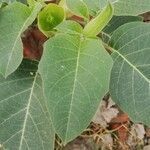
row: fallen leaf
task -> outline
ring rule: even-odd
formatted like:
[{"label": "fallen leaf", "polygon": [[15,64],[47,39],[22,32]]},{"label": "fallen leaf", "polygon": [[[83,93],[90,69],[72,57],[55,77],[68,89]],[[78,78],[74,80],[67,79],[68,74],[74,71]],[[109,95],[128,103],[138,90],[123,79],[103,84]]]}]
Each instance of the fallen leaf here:
[{"label": "fallen leaf", "polygon": [[108,126],[108,124],[112,119],[112,118],[116,117],[119,112],[117,109],[112,107],[112,106],[116,105],[115,104],[111,99],[110,97],[108,100],[108,102],[104,101],[102,101],[95,115],[96,116],[94,116],[92,121],[95,123],[100,124],[103,128],[104,126],[104,128]]}]

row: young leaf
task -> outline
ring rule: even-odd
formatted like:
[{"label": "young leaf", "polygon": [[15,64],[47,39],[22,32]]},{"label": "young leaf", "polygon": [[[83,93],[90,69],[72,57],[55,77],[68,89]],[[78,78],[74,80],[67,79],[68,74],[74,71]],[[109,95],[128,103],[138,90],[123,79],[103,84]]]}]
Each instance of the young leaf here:
[{"label": "young leaf", "polygon": [[93,37],[95,36],[102,31],[102,30],[107,24],[109,22],[113,15],[113,5],[112,7],[111,3],[109,3],[98,16],[89,22],[85,27],[83,31],[83,34],[87,36],[88,37]]},{"label": "young leaf", "polygon": [[62,139],[64,143],[66,143],[71,140],[78,136],[89,124],[99,104],[100,100],[108,90],[109,79],[112,62],[111,58],[102,45],[99,39],[94,39],[80,37],[80,35],[57,34],[56,36],[52,38],[47,41],[44,47],[44,53],[39,66],[39,71],[42,76],[44,89],[49,109],[55,129],[58,134]]},{"label": "young leaf", "polygon": [[150,108],[149,110],[150,102],[150,41],[150,25],[145,23],[135,22],[131,23],[129,23],[122,26],[115,31],[111,39],[110,45],[113,47],[113,52],[112,56],[114,60],[114,63],[111,75],[110,90],[111,95],[113,100],[114,101],[126,112],[128,113],[132,120],[136,122],[145,123],[146,125],[150,125],[150,117],[148,117],[150,113]]},{"label": "young leaf", "polygon": [[71,34],[81,34],[83,30],[82,26],[78,23],[74,21],[68,20],[61,23],[61,24],[56,27],[56,28],[59,32]]},{"label": "young leaf", "polygon": [[49,35],[53,28],[60,24],[64,19],[65,17],[65,13],[63,8],[58,5],[54,4],[49,4],[39,13],[38,18],[38,26],[41,31],[47,36],[49,36]]},{"label": "young leaf", "polygon": [[40,76],[37,73],[37,63],[25,60],[21,64],[19,68],[6,79],[0,75],[0,133],[0,140],[1,148],[5,149],[20,150],[26,149],[37,150],[49,150],[47,149],[53,150],[54,135],[54,131],[51,124],[48,113],[47,106],[45,99],[43,95],[43,89]]},{"label": "young leaf", "polygon": [[15,3],[10,4],[2,9],[1,8],[0,17],[0,74],[1,74],[5,77],[6,77],[10,74],[15,71],[21,62],[23,57],[23,48],[22,44],[21,37],[22,32],[26,30],[29,25],[35,20],[37,14],[40,10],[42,6],[41,5],[40,3],[37,3],[35,7],[31,13],[31,11],[27,6],[18,2],[13,2]]},{"label": "young leaf", "polygon": [[89,14],[88,9],[85,3],[81,0],[65,0],[66,2],[66,4],[69,10],[74,14],[78,16],[80,16],[87,19],[89,18]]},{"label": "young leaf", "polygon": [[150,11],[150,0],[118,0],[115,4],[114,2],[115,13],[114,11],[115,15],[138,15],[143,13],[146,12]]}]

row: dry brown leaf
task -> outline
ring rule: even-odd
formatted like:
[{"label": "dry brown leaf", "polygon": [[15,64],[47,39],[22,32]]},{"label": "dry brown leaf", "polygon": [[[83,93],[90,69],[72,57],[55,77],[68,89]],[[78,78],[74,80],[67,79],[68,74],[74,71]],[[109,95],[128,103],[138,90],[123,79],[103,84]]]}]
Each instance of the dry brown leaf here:
[{"label": "dry brown leaf", "polygon": [[94,116],[92,121],[95,123],[100,124],[103,128],[104,126],[104,128],[108,126],[108,124],[111,120],[112,118],[116,117],[119,112],[117,109],[112,107],[113,106],[116,104],[109,98],[108,103],[106,101],[102,101],[95,115],[96,116]]}]

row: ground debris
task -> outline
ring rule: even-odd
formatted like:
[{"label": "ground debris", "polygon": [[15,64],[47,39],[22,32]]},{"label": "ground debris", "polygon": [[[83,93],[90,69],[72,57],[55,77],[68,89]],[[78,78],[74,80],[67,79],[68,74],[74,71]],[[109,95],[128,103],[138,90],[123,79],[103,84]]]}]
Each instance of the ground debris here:
[{"label": "ground debris", "polygon": [[93,122],[99,124],[103,127],[104,127],[104,128],[108,126],[108,122],[109,124],[110,122],[112,119],[112,118],[116,117],[119,112],[116,108],[113,108],[113,107],[115,104],[111,99],[110,97],[106,103],[106,101],[102,101],[99,108],[98,109],[95,115],[92,120]]},{"label": "ground debris", "polygon": [[66,145],[65,147],[57,149],[58,150],[150,150],[150,128],[146,127],[142,124],[135,124],[131,122],[127,114],[122,112],[116,104],[112,101],[110,97],[108,97],[108,99],[103,100],[100,105],[98,110],[93,118],[92,122],[91,123],[87,129],[78,137],[74,140]]}]

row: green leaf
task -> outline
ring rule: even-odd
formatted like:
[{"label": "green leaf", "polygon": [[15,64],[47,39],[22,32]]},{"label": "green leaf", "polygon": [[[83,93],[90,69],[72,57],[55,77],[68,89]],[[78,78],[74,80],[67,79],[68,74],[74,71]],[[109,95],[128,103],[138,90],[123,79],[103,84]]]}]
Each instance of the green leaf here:
[{"label": "green leaf", "polygon": [[118,0],[115,4],[114,2],[115,14],[116,15],[138,15],[143,13],[146,12],[150,11],[150,0]]},{"label": "green leaf", "polygon": [[17,0],[1,0],[2,4],[3,2],[8,3],[15,2]]},{"label": "green leaf", "polygon": [[83,34],[87,36],[88,37],[93,37],[95,36],[102,31],[102,30],[107,24],[109,22],[113,15],[113,5],[112,7],[111,3],[109,3],[98,16],[89,22],[85,27],[83,31]]},{"label": "green leaf", "polygon": [[55,129],[58,134],[62,139],[65,144],[70,141],[79,135],[89,124],[99,104],[100,100],[108,90],[109,79],[112,62],[111,58],[102,45],[100,40],[96,39],[84,38],[77,35],[58,34],[52,38],[47,41],[44,47],[44,53],[39,66],[39,71],[42,76],[44,89],[49,109]]},{"label": "green leaf", "polygon": [[143,21],[143,18],[139,16],[113,16],[113,17],[103,30],[102,35],[102,40],[106,43],[108,43],[111,37],[111,36],[116,29],[122,25],[127,23],[132,22],[139,21],[139,22]]},{"label": "green leaf", "polygon": [[60,6],[64,9],[66,17],[66,18],[70,18],[68,17],[72,16],[72,14],[68,8],[66,2],[66,0],[60,0],[59,2],[59,6]]},{"label": "green leaf", "polygon": [[[135,15],[142,14],[142,13],[150,11],[150,1],[148,0],[109,0],[112,4],[113,2],[114,8],[114,14],[117,15],[121,16],[126,15],[126,16],[131,15]],[[94,16],[106,6],[108,2],[108,0],[92,0],[94,1],[88,0],[83,0],[87,5],[90,11],[90,14]]]},{"label": "green leaf", "polygon": [[40,10],[42,6],[40,5],[42,4],[38,3],[37,4],[33,10],[31,13],[31,11],[27,6],[18,2],[13,2],[15,3],[10,4],[2,9],[0,15],[0,74],[1,74],[5,77],[6,77],[17,69],[21,62],[23,57],[23,47],[21,39],[21,35],[23,31],[25,31],[30,24],[35,20],[37,14]]},{"label": "green leaf", "polygon": [[85,3],[81,0],[66,0],[66,4],[69,10],[74,14],[78,16],[80,16],[87,19],[88,17],[89,19],[89,14],[88,9]]},{"label": "green leaf", "polygon": [[53,28],[60,24],[64,19],[65,17],[65,13],[63,8],[58,5],[54,4],[50,3],[52,4],[49,4],[39,13],[38,18],[38,26],[41,31],[47,36],[49,36],[49,35]]},{"label": "green leaf", "polygon": [[111,34],[119,27],[124,24],[131,22],[139,21],[143,21],[143,18],[139,16],[113,16],[113,17],[103,30],[103,32],[108,33],[106,34]]},{"label": "green leaf", "polygon": [[0,0],[3,2],[7,3],[11,3],[17,1],[19,2],[26,3],[26,0]]},{"label": "green leaf", "polygon": [[28,4],[30,8],[33,8],[36,3],[36,1],[34,0],[27,0],[27,4]]},{"label": "green leaf", "polygon": [[61,24],[56,27],[56,28],[59,32],[71,34],[81,34],[83,30],[82,26],[78,23],[74,21],[68,20],[61,23]]},{"label": "green leaf", "polygon": [[89,11],[90,15],[95,16],[100,9],[100,4],[99,0],[95,0],[91,2],[91,0],[82,0],[87,4]]},{"label": "green leaf", "polygon": [[[94,1],[88,0],[83,0],[87,5],[89,9],[90,15],[94,16],[100,11],[108,4],[108,0],[93,0]],[[109,0],[112,4],[113,3],[118,0]]]},{"label": "green leaf", "polygon": [[149,108],[150,104],[150,41],[150,25],[145,23],[135,22],[131,23],[129,23],[122,26],[115,31],[111,39],[110,46],[113,47],[113,52],[112,56],[114,60],[114,63],[111,75],[110,90],[111,95],[113,100],[114,101],[126,112],[127,112],[133,121],[143,123],[150,126],[150,116],[149,118],[150,110]]},{"label": "green leaf", "polygon": [[21,150],[25,149],[38,150],[53,150],[54,135],[54,131],[50,120],[45,99],[43,95],[43,89],[42,85],[41,78],[37,72],[37,63],[25,60],[24,60],[18,69],[6,79],[0,75],[0,133],[0,138],[1,148],[13,150]]}]

